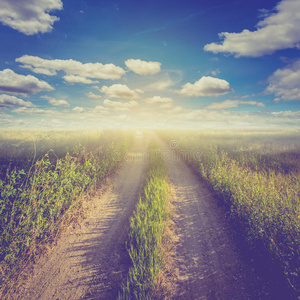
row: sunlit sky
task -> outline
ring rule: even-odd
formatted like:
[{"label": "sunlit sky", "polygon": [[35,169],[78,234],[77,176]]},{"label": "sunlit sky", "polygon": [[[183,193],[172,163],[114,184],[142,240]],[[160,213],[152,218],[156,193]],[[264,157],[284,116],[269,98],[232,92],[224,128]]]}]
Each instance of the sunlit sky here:
[{"label": "sunlit sky", "polygon": [[204,1],[154,0],[150,1],[134,0],[113,1],[109,0],[94,1],[48,0],[0,0],[0,127],[35,128],[96,128],[109,127],[210,128],[300,128],[300,0],[265,1],[261,0],[240,0],[232,1],[216,0]]}]

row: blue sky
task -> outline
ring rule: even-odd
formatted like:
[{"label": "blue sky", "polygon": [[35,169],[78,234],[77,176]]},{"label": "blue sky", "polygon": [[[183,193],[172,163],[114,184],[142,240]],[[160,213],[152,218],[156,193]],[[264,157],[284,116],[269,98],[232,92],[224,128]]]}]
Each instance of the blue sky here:
[{"label": "blue sky", "polygon": [[300,0],[265,1],[251,0],[241,0],[181,1],[177,0],[131,1],[12,0],[0,0],[0,123],[0,127],[37,128],[101,128],[105,127],[214,128],[300,128]]}]

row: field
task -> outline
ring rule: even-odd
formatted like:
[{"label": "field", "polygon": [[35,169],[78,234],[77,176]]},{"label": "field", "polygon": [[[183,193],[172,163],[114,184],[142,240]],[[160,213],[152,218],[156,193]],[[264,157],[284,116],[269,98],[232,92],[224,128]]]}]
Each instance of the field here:
[{"label": "field", "polygon": [[1,231],[0,242],[1,246],[0,255],[0,268],[1,272],[0,282],[4,281],[17,271],[22,260],[35,251],[39,244],[52,237],[56,234],[64,214],[72,206],[76,205],[78,199],[95,190],[100,182],[112,171],[125,155],[131,141],[131,135],[113,132],[56,132],[46,131],[18,132],[2,131],[1,136],[1,162],[2,171],[0,183],[1,198],[0,207],[0,223]]},{"label": "field", "polygon": [[245,237],[251,246],[258,248],[262,246],[281,266],[286,278],[293,289],[299,290],[300,260],[300,208],[299,204],[300,186],[300,135],[298,131],[264,132],[189,132],[166,132],[162,134],[171,147],[180,153],[188,163],[208,184],[219,197],[228,205],[232,218],[237,221],[238,226],[242,226]]},{"label": "field", "polygon": [[[296,298],[300,290],[300,208],[299,204],[300,186],[300,133],[296,131],[197,131],[163,130],[155,132],[147,131],[31,131],[1,130],[0,135],[0,215],[1,239],[0,260],[2,291],[4,296],[12,293],[10,287],[20,280],[18,276],[26,261],[41,251],[41,245],[48,243],[72,222],[76,222],[76,217],[83,198],[94,199],[91,217],[86,211],[86,227],[76,229],[76,241],[73,234],[66,235],[60,247],[54,247],[49,256],[50,263],[33,266],[33,276],[23,279],[30,288],[11,295],[12,299],[62,299],[86,297],[93,299],[161,299],[168,298],[190,299],[198,297],[269,298],[279,294],[283,297]],[[264,277],[257,272],[254,259],[241,258],[237,253],[243,250],[230,234],[234,231],[247,246],[251,257],[259,253],[279,268],[278,278],[285,277],[282,283],[273,280],[273,273]],[[99,189],[104,189],[104,193],[94,197]]]}]

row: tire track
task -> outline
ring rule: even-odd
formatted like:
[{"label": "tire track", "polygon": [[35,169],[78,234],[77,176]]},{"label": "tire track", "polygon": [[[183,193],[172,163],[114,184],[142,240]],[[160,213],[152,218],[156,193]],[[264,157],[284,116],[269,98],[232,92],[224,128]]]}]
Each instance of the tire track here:
[{"label": "tire track", "polygon": [[173,202],[176,212],[175,220],[177,240],[176,244],[177,254],[177,261],[176,265],[178,276],[176,281],[177,289],[177,299],[276,299],[270,293],[270,289],[266,287],[266,283],[255,272],[243,258],[233,237],[232,230],[226,218],[226,212],[219,206],[217,201],[210,191],[201,183],[199,179],[174,150],[170,149],[164,141],[157,137],[155,138],[165,154],[166,163],[173,193]]},{"label": "tire track", "polygon": [[115,299],[117,295],[122,276],[128,271],[128,256],[125,243],[129,221],[145,179],[146,165],[145,154],[148,148],[149,139],[140,137],[136,141],[131,152],[117,173],[113,175],[105,192],[97,199],[95,207],[83,226],[71,233],[67,232],[59,239],[58,243],[35,264],[32,275],[22,284],[22,288],[10,296],[14,299],[48,299],[73,299]]}]

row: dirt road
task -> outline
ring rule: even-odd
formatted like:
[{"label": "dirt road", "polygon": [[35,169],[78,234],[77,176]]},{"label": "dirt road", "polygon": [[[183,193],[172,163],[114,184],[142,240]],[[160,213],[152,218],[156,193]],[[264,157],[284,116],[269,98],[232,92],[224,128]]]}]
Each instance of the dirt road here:
[{"label": "dirt road", "polygon": [[[121,168],[111,179],[105,192],[96,202],[94,210],[86,220],[84,225],[72,232],[66,232],[55,247],[40,259],[34,267],[33,275],[23,285],[19,291],[11,295],[13,299],[60,299],[116,299],[122,276],[125,277],[128,270],[129,260],[125,247],[125,242],[127,235],[128,220],[133,211],[144,182],[147,163],[145,157],[150,139],[137,138],[133,151]],[[152,137],[163,149],[174,196],[173,202],[176,212],[175,220],[177,241],[176,240],[177,258],[174,267],[178,269],[178,277],[174,280],[177,291],[175,299],[239,299],[289,299],[279,293],[258,276],[249,261],[245,260],[239,248],[232,235],[232,230],[226,217],[226,213],[208,189],[203,185],[199,179],[174,151],[169,148],[167,144],[154,135]]]},{"label": "dirt road", "polygon": [[62,299],[115,299],[117,295],[122,276],[126,276],[128,264],[128,258],[125,243],[129,220],[144,182],[146,165],[144,154],[148,147],[148,140],[138,136],[135,145],[120,169],[111,179],[106,192],[98,200],[95,207],[83,226],[71,233],[66,232],[52,250],[38,261],[34,268],[33,276],[23,284],[23,288],[17,293],[11,296],[15,299],[46,299]]},{"label": "dirt road", "polygon": [[241,255],[239,247],[233,237],[232,230],[226,217],[226,212],[218,204],[217,200],[179,156],[175,151],[170,149],[166,143],[157,137],[155,138],[163,150],[166,164],[168,168],[168,173],[173,192],[173,204],[177,214],[175,218],[177,240],[176,244],[177,252],[177,266],[179,275],[176,283],[178,288],[176,299],[267,299],[289,299],[277,293],[276,289],[272,291],[273,287],[258,275],[251,264],[251,259],[246,259]]}]

